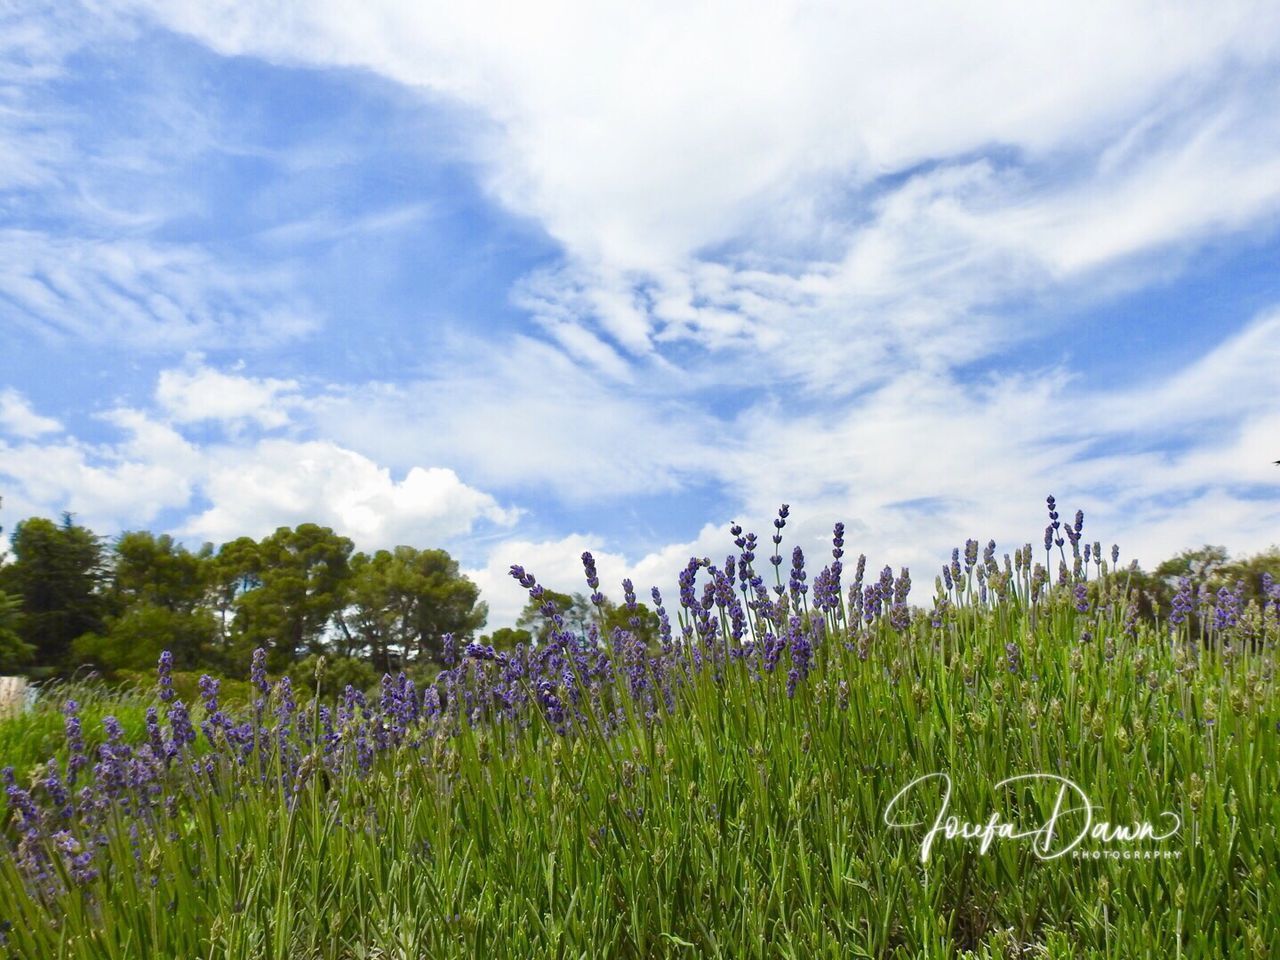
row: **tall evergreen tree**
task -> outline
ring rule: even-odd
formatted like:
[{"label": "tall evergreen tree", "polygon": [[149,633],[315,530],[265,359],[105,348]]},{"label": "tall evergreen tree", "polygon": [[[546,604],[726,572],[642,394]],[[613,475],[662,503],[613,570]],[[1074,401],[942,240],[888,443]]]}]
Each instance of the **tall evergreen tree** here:
[{"label": "tall evergreen tree", "polygon": [[100,588],[106,572],[102,540],[91,531],[75,523],[71,515],[65,513],[60,524],[44,518],[29,518],[16,525],[11,539],[12,561],[0,569],[0,590],[18,598],[23,609],[16,628],[21,641],[33,647],[35,665],[66,673],[75,668],[71,643],[82,634],[102,631],[109,605]]}]

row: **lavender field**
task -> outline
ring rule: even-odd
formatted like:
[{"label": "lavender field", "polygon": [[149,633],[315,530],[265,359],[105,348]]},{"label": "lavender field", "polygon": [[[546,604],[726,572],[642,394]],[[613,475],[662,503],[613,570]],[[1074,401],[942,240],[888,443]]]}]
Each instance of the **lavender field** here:
[{"label": "lavender field", "polygon": [[0,0],[0,959],[27,960],[1280,960],[1280,1],[905,3],[722,0],[657,3],[361,0]]},{"label": "lavender field", "polygon": [[[1119,550],[1084,541],[1078,519],[1059,521],[1054,503],[1044,541],[1011,550],[969,540],[922,591],[909,574],[846,556],[842,524],[835,525],[830,554],[815,560],[784,548],[785,506],[764,541],[734,525],[724,561],[693,558],[679,576],[679,597],[652,592],[661,636],[648,648],[627,628],[571,630],[551,602],[549,640],[505,652],[477,643],[452,645],[434,683],[386,675],[378,688],[329,698],[265,673],[265,652],[254,654],[248,697],[228,706],[216,679],[204,678],[195,703],[175,694],[168,655],[161,658],[154,688],[122,706],[143,718],[135,736],[109,714],[91,731],[76,700],[66,700],[57,759],[4,773],[9,809],[0,868],[0,927],[9,956],[34,958],[807,957],[1272,957],[1280,947],[1280,705],[1275,670],[1280,627],[1280,588],[1266,579],[1259,602],[1182,582],[1167,622],[1143,621]],[[534,573],[515,566],[510,572],[536,601],[545,595]],[[593,558],[582,555],[586,585],[602,600]],[[636,607],[637,587],[624,582],[625,606]]]}]

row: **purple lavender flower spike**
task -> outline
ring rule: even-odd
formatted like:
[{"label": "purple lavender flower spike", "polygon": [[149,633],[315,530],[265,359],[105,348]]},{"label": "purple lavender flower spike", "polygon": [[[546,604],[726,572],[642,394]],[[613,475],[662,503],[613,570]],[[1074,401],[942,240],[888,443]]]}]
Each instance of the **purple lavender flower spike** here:
[{"label": "purple lavender flower spike", "polygon": [[806,583],[807,575],[804,569],[805,563],[804,555],[801,547],[797,545],[793,550],[792,559],[792,568],[790,577],[789,588],[794,602],[798,605],[808,591],[808,587]]},{"label": "purple lavender flower spike", "polygon": [[172,688],[172,679],[173,657],[171,651],[165,650],[160,655],[157,668],[157,674],[159,693],[159,699],[164,703],[170,703],[174,697],[174,692]]},{"label": "purple lavender flower spike", "polygon": [[590,551],[584,551],[581,556],[581,561],[583,565],[587,584],[592,591],[590,598],[591,603],[598,607],[604,603],[605,597],[599,590],[600,582],[595,561]]},{"label": "purple lavender flower spike", "polygon": [[75,785],[79,772],[90,764],[86,751],[81,720],[78,714],[79,704],[73,699],[68,699],[64,705],[63,710],[65,718],[64,727],[66,741],[69,754],[67,782],[68,788]]},{"label": "purple lavender flower spike", "polygon": [[1194,610],[1194,593],[1190,577],[1180,577],[1178,589],[1172,600],[1172,607],[1169,619],[1170,624],[1175,628],[1183,624]]}]

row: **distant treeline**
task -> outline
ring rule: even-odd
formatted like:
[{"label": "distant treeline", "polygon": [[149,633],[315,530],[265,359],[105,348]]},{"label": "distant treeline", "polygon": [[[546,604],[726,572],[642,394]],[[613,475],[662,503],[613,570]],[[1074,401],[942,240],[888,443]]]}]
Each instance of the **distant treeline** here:
[{"label": "distant treeline", "polygon": [[253,648],[266,647],[271,669],[278,672],[321,653],[337,663],[348,660],[368,664],[370,675],[439,660],[446,632],[468,640],[485,624],[487,609],[475,584],[460,573],[458,563],[445,551],[402,547],[370,554],[354,551],[352,541],[316,523],[282,528],[260,540],[244,537],[192,551],[169,536],[143,531],[126,532],[109,543],[66,515],[60,523],[33,517],[14,526],[8,559],[0,569],[0,669],[66,677],[85,665],[106,673],[152,670],[162,650],[172,650],[177,670],[207,670],[232,677],[245,671]]},{"label": "distant treeline", "polygon": [[[60,522],[34,516],[13,526],[8,554],[0,562],[0,673],[23,673],[37,678],[68,677],[88,669],[112,677],[153,671],[161,651],[171,650],[178,671],[205,671],[227,677],[244,676],[254,648],[266,647],[272,673],[313,674],[314,657],[326,656],[326,685],[368,687],[383,673],[403,670],[433,676],[444,662],[446,633],[461,645],[473,640],[508,649],[547,632],[546,614],[531,604],[515,629],[505,627],[482,635],[488,611],[477,588],[446,550],[404,546],[368,553],[354,551],[352,540],[311,522],[279,529],[259,541],[246,537],[192,551],[166,534],[132,530],[109,541],[64,515]],[[561,613],[572,620],[589,617],[584,598],[547,592]],[[627,627],[636,610],[622,615],[612,601],[602,601],[604,618]],[[640,605],[641,631],[651,633],[653,615]]]}]

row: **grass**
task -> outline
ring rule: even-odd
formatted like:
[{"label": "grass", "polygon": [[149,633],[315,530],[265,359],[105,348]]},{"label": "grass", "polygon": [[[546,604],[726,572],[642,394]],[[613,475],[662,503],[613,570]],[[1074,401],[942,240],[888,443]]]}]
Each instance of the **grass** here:
[{"label": "grass", "polygon": [[136,685],[108,684],[99,679],[79,679],[65,682],[48,682],[40,685],[35,703],[25,711],[0,719],[0,766],[11,766],[24,773],[55,756],[61,763],[67,760],[63,707],[69,699],[79,704],[88,747],[94,751],[105,739],[102,723],[104,717],[114,715],[121,723],[130,739],[141,740],[146,708],[155,703],[152,691]]},{"label": "grass", "polygon": [[[0,910],[14,957],[72,958],[758,957],[1270,957],[1280,952],[1280,701],[1276,691],[1274,622],[1260,650],[1208,651],[1146,626],[1126,635],[1120,604],[1089,615],[1094,641],[1078,640],[1084,621],[1063,589],[1046,602],[954,607],[940,630],[918,615],[905,635],[880,622],[858,644],[830,640],[817,648],[814,672],[788,697],[785,668],[758,676],[740,661],[689,673],[672,710],[650,720],[629,708],[609,722],[589,711],[580,730],[562,737],[541,717],[528,724],[498,719],[379,753],[364,774],[349,753],[336,767],[303,757],[292,801],[276,776],[223,760],[172,773],[175,813],[134,836],[114,807],[103,827],[97,879],[42,895],[11,857],[0,858]],[[1039,771],[1077,782],[1107,821],[1126,824],[1176,812],[1183,826],[1163,843],[1083,844],[1089,850],[1160,850],[1162,859],[1039,859],[1028,840],[999,840],[984,854],[975,842],[939,839],[922,864],[923,829],[890,829],[885,805],[907,783],[929,772],[949,773],[952,812],[978,822],[997,808],[1021,822],[1043,823],[1052,799],[1041,789],[999,795],[993,785],[1006,777]],[[921,796],[909,809],[930,820],[937,799]],[[273,774],[284,774],[286,759],[273,752]]]},{"label": "grass", "polygon": [[[52,757],[65,765],[68,755],[64,728],[65,724],[64,707],[69,700],[77,703],[90,756],[106,741],[102,720],[112,715],[122,724],[128,741],[139,742],[144,738],[146,708],[159,706],[153,687],[155,682],[136,673],[123,672],[111,682],[95,677],[61,681],[48,681],[39,685],[37,698],[29,709],[0,719],[0,767],[11,766],[20,772],[29,772]],[[187,702],[198,702],[198,675],[190,671],[173,674],[175,691]],[[247,684],[241,681],[223,680],[224,704],[246,705],[250,699]]]}]

